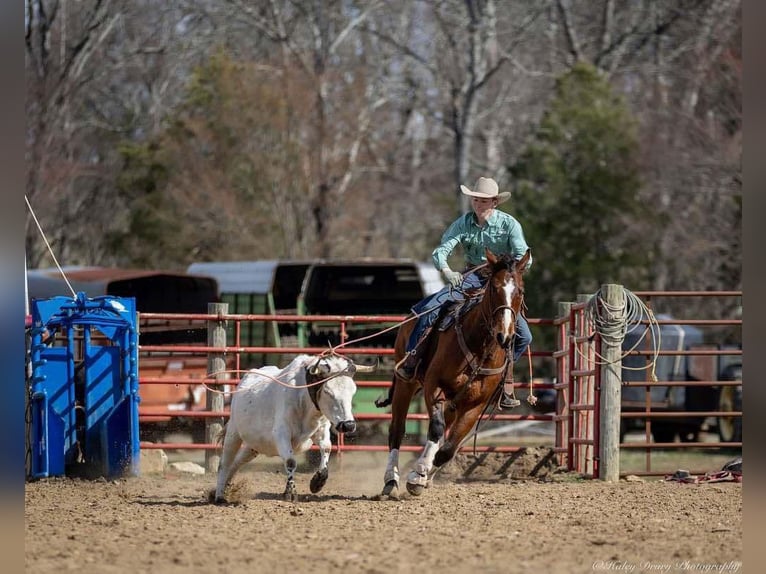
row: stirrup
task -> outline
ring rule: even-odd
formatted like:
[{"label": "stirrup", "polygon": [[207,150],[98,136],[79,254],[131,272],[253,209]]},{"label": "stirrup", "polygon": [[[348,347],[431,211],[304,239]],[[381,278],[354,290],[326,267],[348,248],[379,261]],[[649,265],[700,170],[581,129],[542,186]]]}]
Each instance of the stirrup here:
[{"label": "stirrup", "polygon": [[520,406],[521,401],[517,399],[513,396],[509,395],[503,391],[498,402],[498,408],[501,410],[508,410]]}]

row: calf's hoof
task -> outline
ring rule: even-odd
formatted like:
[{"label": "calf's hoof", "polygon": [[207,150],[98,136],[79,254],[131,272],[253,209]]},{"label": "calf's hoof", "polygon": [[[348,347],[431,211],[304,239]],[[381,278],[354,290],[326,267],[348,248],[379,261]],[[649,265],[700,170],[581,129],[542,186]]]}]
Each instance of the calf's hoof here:
[{"label": "calf's hoof", "polygon": [[322,490],[328,478],[328,468],[323,469],[319,470],[312,476],[310,483],[310,489],[311,493],[316,493]]},{"label": "calf's hoof", "polygon": [[226,498],[222,495],[217,495],[214,491],[209,493],[208,497],[208,501],[214,504],[218,505],[227,504],[228,502]]},{"label": "calf's hoof", "polygon": [[288,481],[286,488],[283,494],[284,500],[291,502],[295,502],[297,497],[296,488],[294,481]]}]

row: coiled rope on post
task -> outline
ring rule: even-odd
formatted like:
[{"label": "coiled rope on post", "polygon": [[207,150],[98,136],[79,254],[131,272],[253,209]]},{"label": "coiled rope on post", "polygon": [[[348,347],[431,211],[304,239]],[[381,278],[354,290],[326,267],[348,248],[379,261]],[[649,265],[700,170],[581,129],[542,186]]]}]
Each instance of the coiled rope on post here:
[{"label": "coiled rope on post", "polygon": [[[627,289],[623,288],[623,302],[616,304],[610,304],[603,297],[600,289],[589,299],[584,310],[585,318],[591,322],[601,339],[615,346],[621,346],[627,335],[643,327],[643,332],[638,336],[635,343],[628,349],[623,351],[618,359],[619,361],[638,348],[649,332],[651,345],[651,361],[643,367],[631,367],[623,365],[622,369],[633,370],[642,370],[651,369],[651,380],[657,382],[655,371],[656,363],[661,345],[661,331],[660,326],[651,309],[646,306],[636,295]],[[596,352],[596,364],[609,364],[616,361],[608,361],[602,356]]]}]

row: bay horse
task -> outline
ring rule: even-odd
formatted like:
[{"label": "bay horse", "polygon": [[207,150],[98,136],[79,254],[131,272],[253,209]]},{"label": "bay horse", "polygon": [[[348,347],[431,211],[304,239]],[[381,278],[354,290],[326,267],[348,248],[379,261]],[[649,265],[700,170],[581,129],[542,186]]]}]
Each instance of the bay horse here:
[{"label": "bay horse", "polygon": [[[394,374],[387,399],[375,402],[378,407],[392,406],[388,439],[389,455],[384,477],[383,495],[398,496],[399,480],[398,459],[409,405],[416,391],[422,387],[429,419],[427,441],[421,454],[407,478],[407,491],[418,497],[428,485],[435,467],[440,467],[452,459],[462,442],[501,387],[506,374],[512,365],[515,323],[523,304],[523,274],[530,256],[529,249],[518,262],[507,255],[496,256],[487,249],[485,253],[487,259],[486,268],[480,271],[490,275],[484,287],[466,295],[464,313],[458,312],[454,321],[447,329],[440,331],[439,324],[441,317],[435,322],[428,340],[424,342],[423,358],[411,380],[407,381]],[[403,359],[407,341],[416,322],[410,320],[399,328],[395,344],[395,364]],[[472,299],[481,298],[472,306],[468,303]]]}]

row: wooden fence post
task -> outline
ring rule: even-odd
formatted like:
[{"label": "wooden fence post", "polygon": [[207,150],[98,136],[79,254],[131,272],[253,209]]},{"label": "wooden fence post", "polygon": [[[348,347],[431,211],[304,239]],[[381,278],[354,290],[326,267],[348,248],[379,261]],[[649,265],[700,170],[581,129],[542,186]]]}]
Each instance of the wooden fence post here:
[{"label": "wooden fence post", "polygon": [[[595,404],[595,375],[586,375],[578,378],[581,390],[577,392],[577,397],[570,399],[589,405]],[[582,445],[579,449],[578,466],[584,474],[594,475],[594,457],[599,455],[591,445]],[[580,411],[575,415],[580,417],[580,422],[585,424],[578,424],[578,429],[585,432],[584,437],[581,433],[579,438],[595,439],[595,429],[594,425],[595,411]],[[595,369],[595,346],[591,341],[581,343],[580,370],[591,371]],[[579,329],[583,335],[590,334],[592,326],[586,322],[587,318],[585,312],[580,312],[578,316],[582,322]],[[588,303],[593,296],[592,294],[578,294],[576,300],[578,304]]]},{"label": "wooden fence post", "polygon": [[[561,352],[561,357],[557,359],[557,379],[556,384],[561,386],[557,389],[556,398],[556,413],[559,418],[555,426],[556,430],[555,439],[555,448],[559,449],[563,456],[559,456],[559,464],[563,464],[568,445],[571,430],[569,426],[569,404],[570,400],[569,393],[569,348],[571,341],[572,326],[568,321],[573,302],[559,302],[557,318],[566,318],[567,322],[559,328],[557,335],[557,352]],[[563,338],[558,338],[563,328]],[[571,461],[566,461],[567,465]]]},{"label": "wooden fence post", "polygon": [[[224,320],[217,319],[207,321],[207,346],[212,347],[225,347],[227,343],[226,330],[226,324]],[[209,352],[208,357],[207,370],[216,380],[222,382],[228,379],[228,374],[224,372],[226,368],[224,353]],[[218,435],[223,428],[223,417],[206,417],[205,422],[205,435],[207,443],[215,443]],[[215,412],[224,410],[224,395],[219,392],[206,391],[206,410]],[[207,449],[205,453],[205,472],[217,472],[220,459],[217,451]],[[208,303],[208,315],[223,315],[228,313],[228,303]],[[221,391],[222,384],[217,383],[211,387]]]},{"label": "wooden fence post", "polygon": [[[622,341],[612,336],[601,336],[601,354],[603,358],[601,366],[600,412],[599,479],[614,482],[619,481],[620,469],[620,444],[622,352]],[[607,328],[614,327],[616,332],[623,332],[619,327],[625,320],[625,296],[622,284],[605,284],[600,287],[604,308],[600,309],[600,317],[606,322]]]}]

